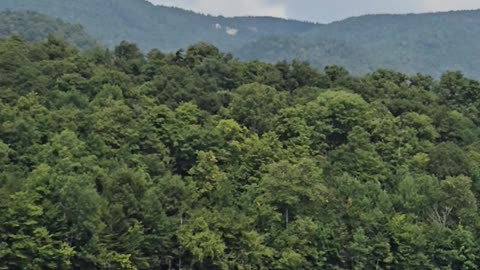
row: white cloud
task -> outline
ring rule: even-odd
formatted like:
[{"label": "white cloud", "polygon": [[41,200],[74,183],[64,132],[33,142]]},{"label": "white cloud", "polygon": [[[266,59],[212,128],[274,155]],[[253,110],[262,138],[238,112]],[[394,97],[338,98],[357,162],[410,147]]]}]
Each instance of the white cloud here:
[{"label": "white cloud", "polygon": [[233,36],[238,35],[236,34],[240,31],[238,29],[227,27],[226,29],[226,33],[229,35]]},{"label": "white cloud", "polygon": [[287,7],[285,3],[277,1],[273,2],[268,0],[148,0],[155,4],[170,6],[174,6],[184,8],[198,12],[214,15],[233,16],[243,16],[247,15],[256,16],[262,16],[287,17]]}]

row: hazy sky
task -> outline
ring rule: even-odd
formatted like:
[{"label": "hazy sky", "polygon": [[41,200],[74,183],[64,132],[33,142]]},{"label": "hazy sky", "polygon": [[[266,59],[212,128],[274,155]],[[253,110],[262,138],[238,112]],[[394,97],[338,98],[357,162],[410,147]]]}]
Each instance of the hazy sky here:
[{"label": "hazy sky", "polygon": [[148,0],[155,4],[160,4],[170,6],[175,6],[200,12],[216,15],[232,16],[247,15],[264,15],[313,21],[318,22],[328,22],[341,19],[352,16],[376,13],[402,13],[456,10],[467,9],[480,9],[480,0]]}]

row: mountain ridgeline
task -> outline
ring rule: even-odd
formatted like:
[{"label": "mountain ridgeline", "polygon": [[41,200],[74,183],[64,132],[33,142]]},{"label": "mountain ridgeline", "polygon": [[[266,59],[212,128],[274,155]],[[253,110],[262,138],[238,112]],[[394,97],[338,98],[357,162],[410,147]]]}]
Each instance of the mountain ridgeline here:
[{"label": "mountain ridgeline", "polygon": [[472,77],[480,78],[480,52],[477,45],[480,41],[480,11],[464,11],[411,15],[371,15],[352,18],[328,24],[318,24],[265,17],[238,17],[232,18],[209,16],[180,9],[153,5],[145,0],[1,0],[0,9],[23,10],[32,10],[76,24],[82,24],[89,33],[108,47],[112,47],[123,40],[135,42],[144,50],[156,48],[169,52],[183,48],[198,42],[207,42],[246,60],[259,60],[271,62],[296,59],[309,62],[319,68],[334,64],[344,66],[354,74],[364,74],[380,68],[388,68],[398,70],[409,74],[424,73],[438,77],[444,72],[450,70],[459,70]]}]

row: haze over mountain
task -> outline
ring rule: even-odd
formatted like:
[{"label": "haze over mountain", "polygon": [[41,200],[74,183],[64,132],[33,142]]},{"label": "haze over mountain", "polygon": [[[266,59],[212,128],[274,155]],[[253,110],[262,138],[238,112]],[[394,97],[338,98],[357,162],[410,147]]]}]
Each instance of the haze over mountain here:
[{"label": "haze over mountain", "polygon": [[351,18],[328,24],[319,24],[266,17],[236,17],[232,18],[204,15],[181,9],[154,5],[144,0],[127,0],[123,1],[109,0],[2,0],[0,4],[0,9],[23,10],[32,10],[73,23],[82,24],[88,32],[108,47],[112,47],[125,40],[137,43],[144,50],[158,48],[164,51],[175,51],[197,42],[208,42],[243,59],[269,61],[298,60],[307,61],[319,68],[335,64],[344,66],[354,74],[364,74],[380,68],[390,68],[411,74],[420,72],[438,76],[448,70],[460,70],[469,76],[480,78],[480,54],[476,44],[480,43],[480,11],[463,11],[409,15],[371,15]]}]

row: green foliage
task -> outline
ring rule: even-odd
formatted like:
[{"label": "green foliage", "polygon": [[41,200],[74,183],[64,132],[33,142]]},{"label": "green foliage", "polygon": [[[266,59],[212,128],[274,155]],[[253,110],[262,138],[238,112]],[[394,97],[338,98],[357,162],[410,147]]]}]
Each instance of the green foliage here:
[{"label": "green foliage", "polygon": [[276,91],[274,88],[267,86],[255,84],[242,86],[233,92],[232,96],[232,100],[228,108],[228,116],[244,124],[249,128],[259,134],[262,134],[268,130],[272,130],[272,123],[270,122],[280,109],[281,109],[285,106],[286,100],[285,95]]},{"label": "green foliage", "polygon": [[50,233],[45,226],[44,209],[36,203],[40,196],[26,192],[17,192],[9,197],[6,205],[2,205],[1,217],[2,225],[0,232],[0,238],[3,244],[1,258],[2,259],[1,266],[7,269],[15,268],[32,269],[67,269],[71,264],[71,259],[74,254],[74,249]]},{"label": "green foliage", "polygon": [[478,210],[480,160],[477,82],[457,73],[448,73],[439,81],[424,75],[411,76],[388,70],[379,70],[363,77],[353,77],[341,66],[330,66],[322,72],[300,62],[270,64],[258,62],[241,62],[210,45],[199,43],[182,52],[166,53],[156,50],[144,54],[135,44],[123,42],[113,50],[79,51],[57,37],[34,43],[14,37],[0,40],[0,233],[0,269],[237,269],[241,270],[262,269],[479,269],[480,217]]}]

